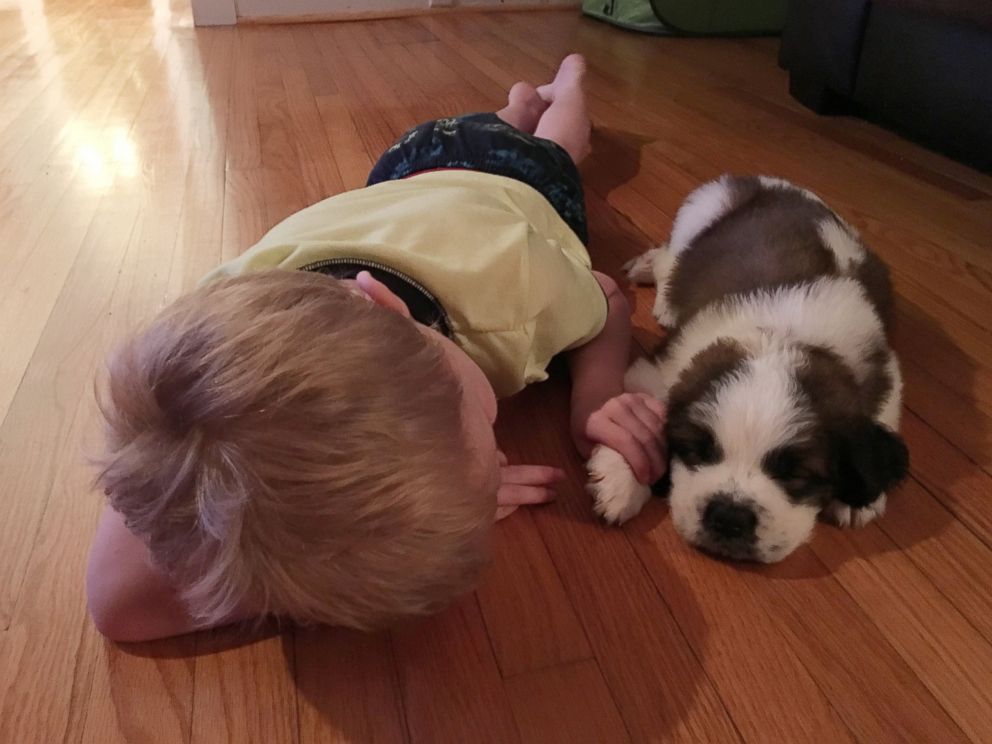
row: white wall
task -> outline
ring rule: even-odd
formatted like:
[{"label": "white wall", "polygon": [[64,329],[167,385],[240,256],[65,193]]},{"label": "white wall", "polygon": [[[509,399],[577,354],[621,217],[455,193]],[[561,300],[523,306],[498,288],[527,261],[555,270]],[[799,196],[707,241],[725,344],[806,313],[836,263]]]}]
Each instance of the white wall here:
[{"label": "white wall", "polygon": [[334,18],[359,17],[367,15],[401,13],[405,11],[426,12],[433,8],[449,8],[453,6],[483,7],[487,6],[524,7],[577,7],[581,0],[192,0],[194,19],[197,25],[228,25],[236,23],[238,19],[290,19],[303,16]]}]

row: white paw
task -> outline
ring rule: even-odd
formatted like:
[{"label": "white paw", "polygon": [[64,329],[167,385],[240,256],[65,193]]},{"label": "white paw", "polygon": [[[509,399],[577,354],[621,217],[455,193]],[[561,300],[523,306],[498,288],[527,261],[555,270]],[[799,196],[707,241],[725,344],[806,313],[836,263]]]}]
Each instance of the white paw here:
[{"label": "white paw", "polygon": [[671,329],[678,325],[678,315],[671,307],[668,301],[667,292],[667,285],[664,289],[660,289],[657,293],[652,312],[654,317],[661,326]]},{"label": "white paw", "polygon": [[626,263],[622,267],[631,281],[637,284],[644,285],[653,285],[655,281],[654,265],[656,257],[663,248],[655,248],[649,250],[637,257]]},{"label": "white paw", "polygon": [[863,508],[855,508],[838,501],[831,502],[823,512],[823,516],[828,520],[841,527],[863,527],[875,519],[883,515],[886,508],[886,495],[882,493],[876,501]]},{"label": "white paw", "polygon": [[614,450],[604,446],[599,446],[594,449],[591,457],[587,464],[589,475],[587,490],[594,498],[594,511],[609,523],[622,524],[640,512],[651,495],[650,488],[638,482],[629,466],[622,456]]},{"label": "white paw", "polygon": [[669,297],[671,280],[676,266],[678,255],[664,247],[662,251],[654,261],[654,282],[656,286],[656,295],[652,314],[661,325],[670,328],[678,324],[678,313],[670,304]]}]

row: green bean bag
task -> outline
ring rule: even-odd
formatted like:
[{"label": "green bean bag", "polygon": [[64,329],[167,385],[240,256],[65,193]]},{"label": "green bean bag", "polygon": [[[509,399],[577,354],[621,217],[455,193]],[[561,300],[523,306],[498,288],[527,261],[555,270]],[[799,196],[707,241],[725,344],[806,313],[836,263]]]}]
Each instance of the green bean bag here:
[{"label": "green bean bag", "polygon": [[787,0],[583,0],[583,11],[586,15],[627,29],[658,34],[681,35],[762,35],[779,33],[784,25]]}]

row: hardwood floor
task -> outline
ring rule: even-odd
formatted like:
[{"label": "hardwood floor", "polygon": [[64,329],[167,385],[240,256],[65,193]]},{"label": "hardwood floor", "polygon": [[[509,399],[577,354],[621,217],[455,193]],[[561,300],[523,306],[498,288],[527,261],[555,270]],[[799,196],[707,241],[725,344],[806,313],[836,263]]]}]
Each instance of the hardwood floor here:
[{"label": "hardwood floor", "polygon": [[[816,118],[789,99],[773,40],[678,40],[626,34],[568,12],[472,14],[344,24],[194,29],[182,0],[0,0],[0,339],[0,742],[266,742],[763,742],[992,742],[992,179],[857,120]],[[482,586],[436,619],[375,637],[338,630],[270,627],[249,638],[235,629],[126,648],[104,642],[86,618],[83,593],[84,559],[101,504],[84,457],[95,441],[93,379],[108,348],[132,326],[189,287],[220,260],[236,256],[275,221],[326,195],[361,186],[372,161],[405,127],[439,115],[497,108],[514,80],[545,81],[562,55],[575,49],[588,55],[596,150],[585,166],[594,264],[617,277],[622,262],[667,236],[673,214],[688,190],[723,171],[774,173],[813,188],[858,228],[891,267],[898,295],[897,343],[906,375],[904,431],[913,456],[912,477],[893,495],[886,518],[858,532],[820,526],[812,543],[778,566],[740,566],[707,559],[678,540],[660,500],[622,530],[604,527],[593,518],[566,430],[567,384],[560,376],[502,405],[498,433],[511,457],[562,464],[572,476],[553,506],[517,513],[497,529],[497,557]],[[636,290],[638,341],[650,347],[661,335],[650,317],[651,292]]]}]

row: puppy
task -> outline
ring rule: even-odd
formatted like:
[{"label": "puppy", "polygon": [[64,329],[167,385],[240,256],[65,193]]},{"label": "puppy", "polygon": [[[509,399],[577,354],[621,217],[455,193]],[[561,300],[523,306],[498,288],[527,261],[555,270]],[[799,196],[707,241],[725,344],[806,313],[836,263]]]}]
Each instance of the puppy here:
[{"label": "puppy", "polygon": [[[656,359],[635,362],[625,377],[627,391],[650,393],[668,405],[671,511],[677,532],[691,544],[726,558],[778,562],[807,540],[820,513],[842,526],[862,526],[884,512],[887,491],[907,474],[908,452],[898,434],[902,382],[898,362],[887,341],[892,301],[888,270],[861,242],[858,234],[815,195],[778,178],[723,176],[691,193],[677,213],[668,245],[647,252],[628,267],[633,281],[656,284],[655,318],[673,331]],[[599,446],[588,463],[595,510],[608,521],[620,523],[638,513],[650,495],[617,452]]]}]

